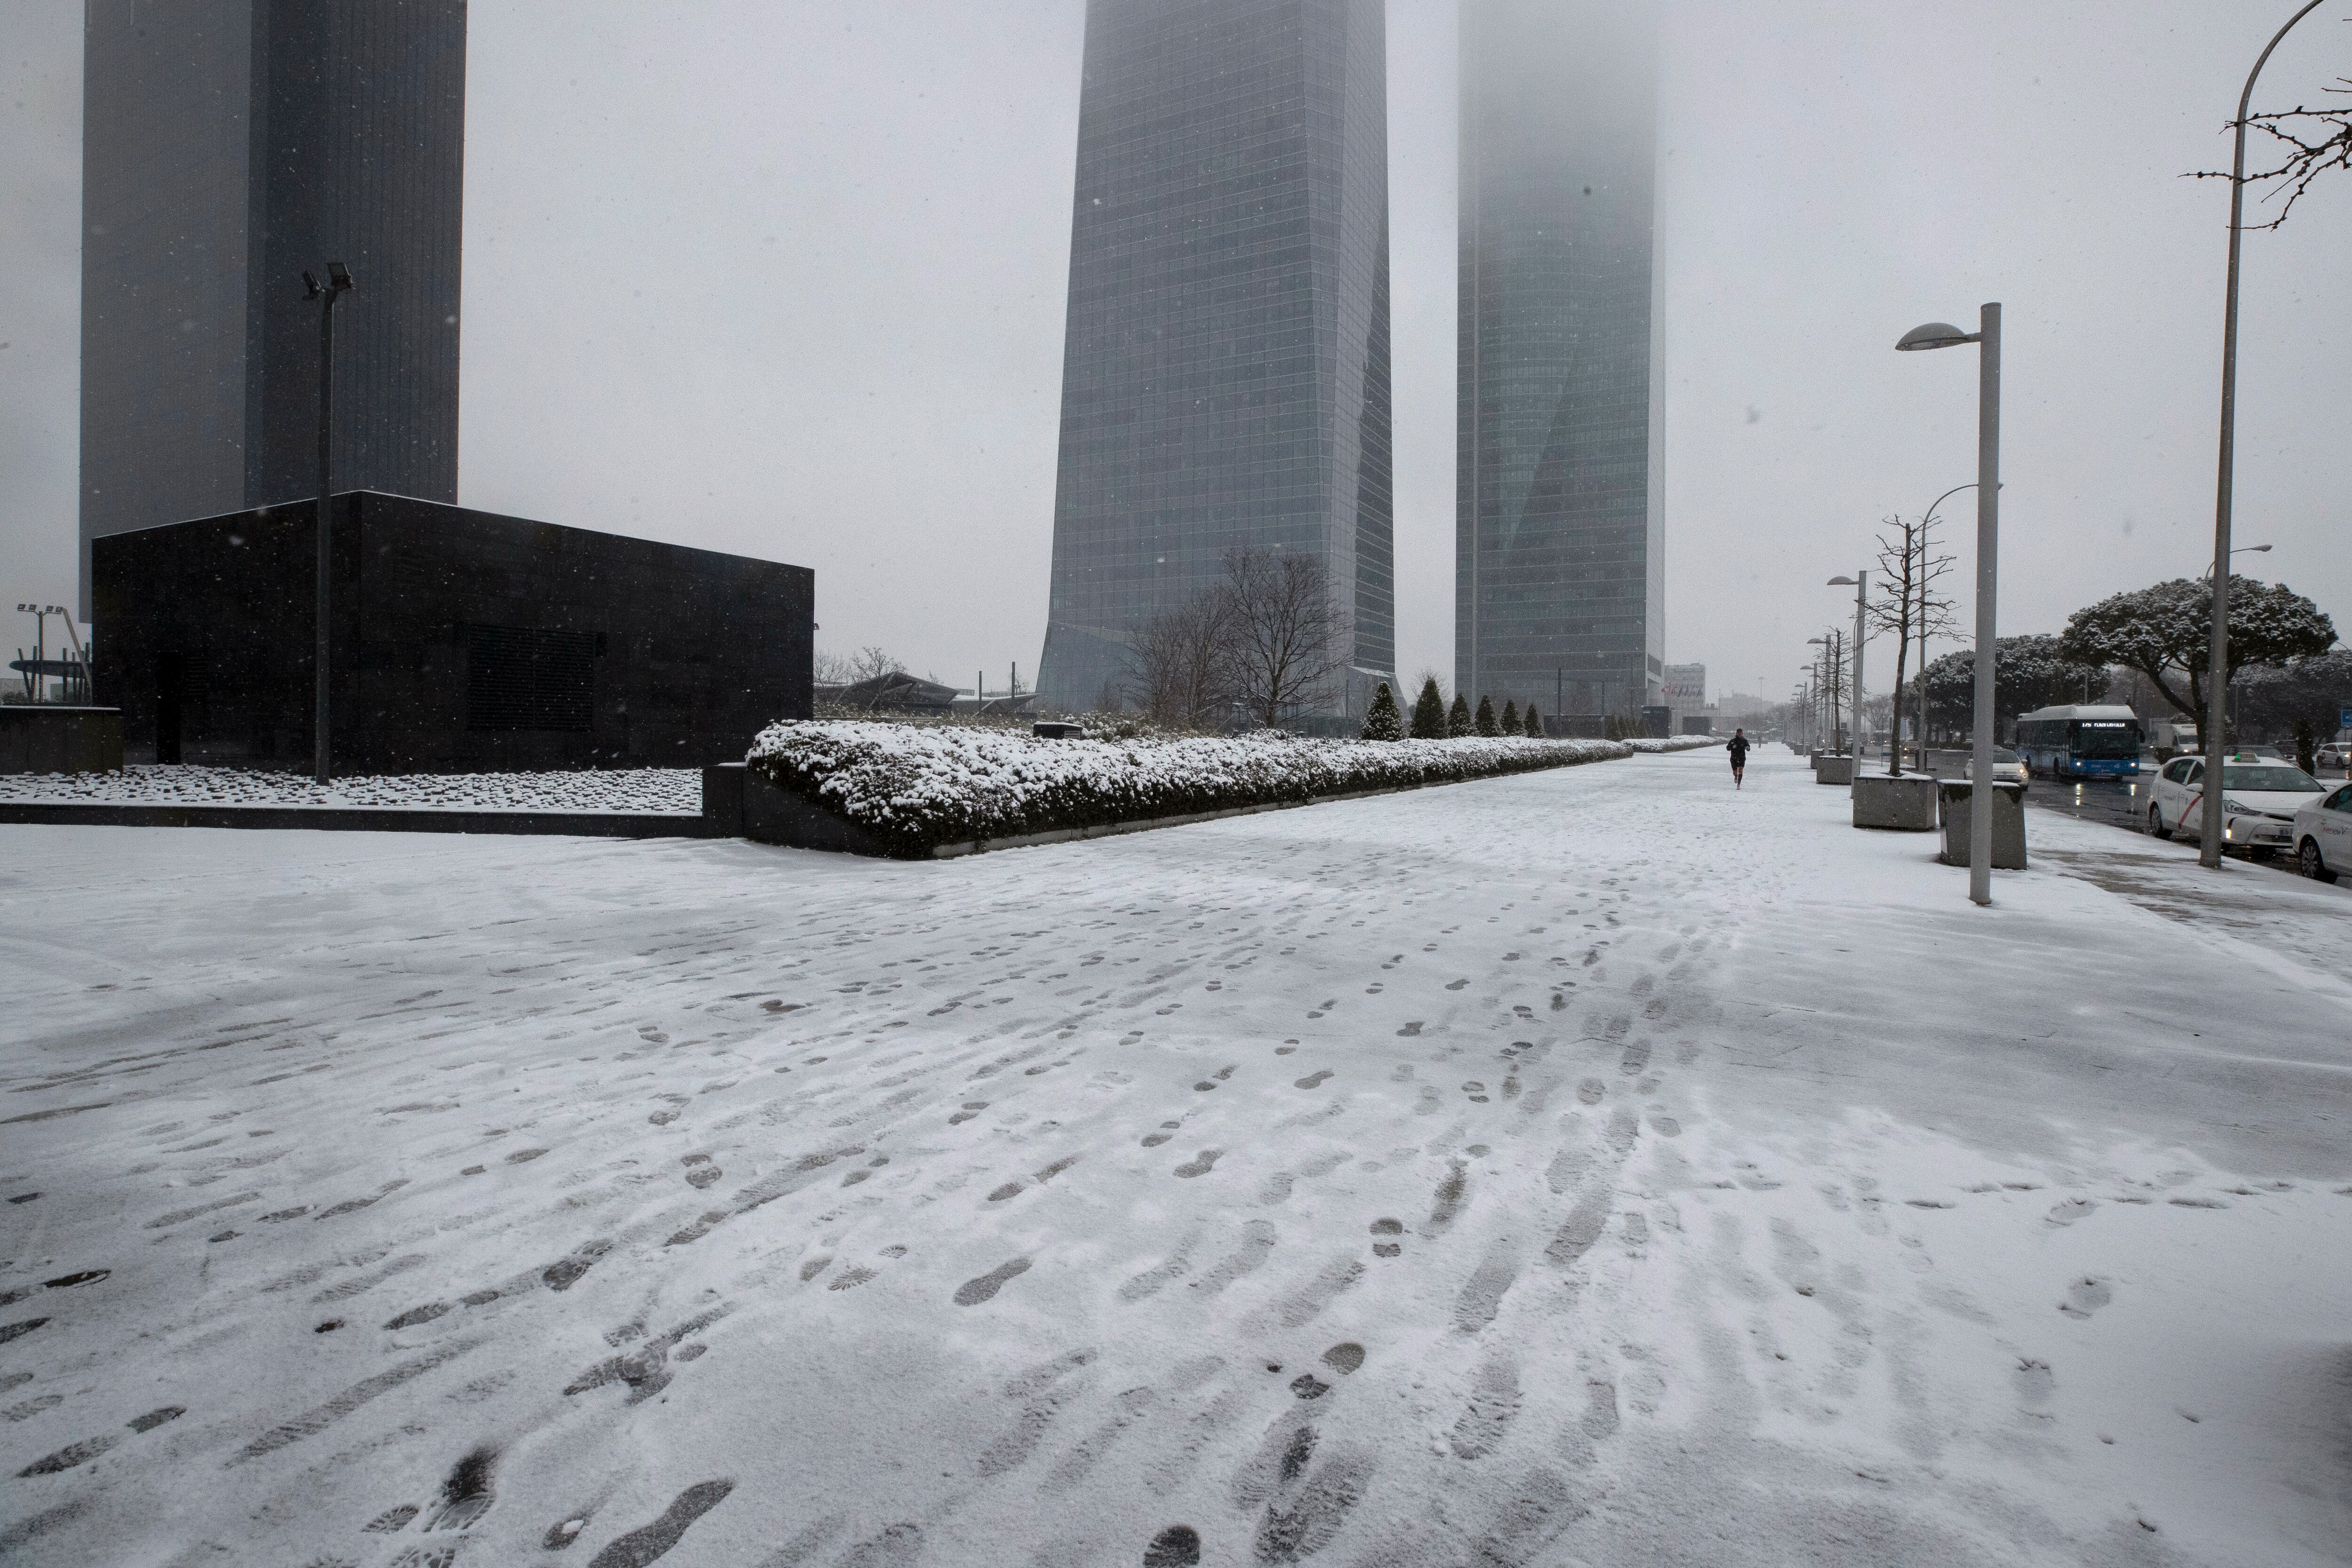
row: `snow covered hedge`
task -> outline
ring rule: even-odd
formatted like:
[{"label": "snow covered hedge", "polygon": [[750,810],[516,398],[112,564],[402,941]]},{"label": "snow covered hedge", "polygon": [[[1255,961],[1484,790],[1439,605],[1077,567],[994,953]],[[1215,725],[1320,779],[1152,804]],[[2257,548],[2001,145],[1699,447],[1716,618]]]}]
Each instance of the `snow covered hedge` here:
[{"label": "snow covered hedge", "polygon": [[1508,737],[1373,742],[1297,738],[1276,734],[1229,738],[1047,740],[979,729],[923,728],[869,722],[777,723],[761,734],[747,755],[747,765],[776,786],[816,804],[875,835],[893,855],[922,859],[937,846],[1271,804],[1293,803],[1357,791],[1456,781],[1717,743],[1699,737],[1675,741],[1539,740]]}]

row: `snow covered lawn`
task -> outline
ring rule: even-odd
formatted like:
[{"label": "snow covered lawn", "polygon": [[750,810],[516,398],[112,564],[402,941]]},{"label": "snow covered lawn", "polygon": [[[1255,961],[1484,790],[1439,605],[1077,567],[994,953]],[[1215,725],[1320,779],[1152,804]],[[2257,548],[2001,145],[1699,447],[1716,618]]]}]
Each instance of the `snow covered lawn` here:
[{"label": "snow covered lawn", "polygon": [[322,788],[305,774],[208,766],[142,765],[110,773],[0,775],[0,802],[81,802],[152,805],[240,805],[538,811],[701,812],[701,775],[698,768],[558,771],[487,774],[338,777]]},{"label": "snow covered lawn", "polygon": [[2347,1560],[2352,1427],[2352,895],[2235,866],[2213,881],[2143,838],[2036,814],[2032,873],[2002,875],[1985,912],[1926,836],[1853,831],[1845,796],[1773,747],[1734,794],[1720,755],[1656,756],[944,863],[868,861],[741,842],[0,827],[12,919],[0,942],[0,1561],[38,1563],[757,1568],[1143,1563],[1226,1564],[2315,1564]]}]

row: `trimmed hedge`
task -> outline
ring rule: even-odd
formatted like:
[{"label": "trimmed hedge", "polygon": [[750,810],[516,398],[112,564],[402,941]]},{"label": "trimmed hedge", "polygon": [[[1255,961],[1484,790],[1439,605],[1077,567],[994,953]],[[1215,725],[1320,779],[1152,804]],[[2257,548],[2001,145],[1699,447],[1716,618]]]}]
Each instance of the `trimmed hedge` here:
[{"label": "trimmed hedge", "polygon": [[1457,781],[1626,757],[1639,750],[1685,749],[1676,743],[1507,738],[1384,742],[1306,739],[1269,733],[1233,738],[1048,740],[979,729],[918,728],[878,722],[780,722],[761,734],[746,757],[747,765],[769,781],[867,831],[899,858],[926,858],[938,846],[1261,805],[1292,803],[1355,791]]}]

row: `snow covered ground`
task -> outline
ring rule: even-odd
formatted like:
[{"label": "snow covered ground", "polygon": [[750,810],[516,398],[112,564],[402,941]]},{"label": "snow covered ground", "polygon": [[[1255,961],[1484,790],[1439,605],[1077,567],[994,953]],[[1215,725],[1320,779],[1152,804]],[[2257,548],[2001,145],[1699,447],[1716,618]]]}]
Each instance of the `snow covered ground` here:
[{"label": "snow covered ground", "polygon": [[101,773],[0,775],[0,802],[63,801],[172,805],[205,804],[552,811],[679,812],[698,815],[701,810],[701,774],[696,768],[442,775],[365,776],[335,779],[324,788],[300,773],[205,766],[145,765]]},{"label": "snow covered ground", "polygon": [[1201,1561],[1204,1564],[2309,1564],[2352,1560],[2352,895],[2236,866],[2214,879],[2175,846],[2037,813],[2034,864],[1979,911],[1927,837],[1853,831],[1844,796],[1773,747],[1734,795],[1720,755],[1659,756],[949,862],[884,862],[740,842],[0,827],[13,921],[0,939],[0,1560],[52,1564],[1078,1565]]}]

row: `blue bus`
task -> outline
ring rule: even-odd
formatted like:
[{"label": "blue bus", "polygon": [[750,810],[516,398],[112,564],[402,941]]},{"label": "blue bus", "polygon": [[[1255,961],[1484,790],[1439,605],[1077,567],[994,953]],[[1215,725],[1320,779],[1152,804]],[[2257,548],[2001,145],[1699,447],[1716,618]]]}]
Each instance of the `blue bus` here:
[{"label": "blue bus", "polygon": [[2017,721],[2015,747],[2029,770],[2054,778],[2129,778],[2137,775],[2143,729],[2136,713],[2127,706],[2070,705],[2046,707],[2021,716]]}]

